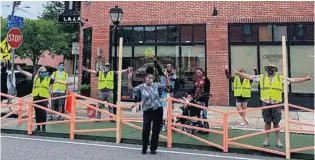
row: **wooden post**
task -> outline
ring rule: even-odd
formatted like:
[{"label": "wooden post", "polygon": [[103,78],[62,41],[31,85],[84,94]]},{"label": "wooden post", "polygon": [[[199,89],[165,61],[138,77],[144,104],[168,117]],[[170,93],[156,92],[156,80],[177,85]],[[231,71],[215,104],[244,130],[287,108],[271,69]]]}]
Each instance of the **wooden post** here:
[{"label": "wooden post", "polygon": [[283,66],[283,72],[284,80],[283,78],[284,84],[284,103],[285,117],[284,115],[285,129],[285,141],[286,149],[285,147],[286,153],[286,159],[290,159],[290,141],[289,124],[289,113],[288,96],[288,84],[286,76],[287,77],[288,77],[287,68],[287,59],[286,42],[286,37],[284,36],[282,36],[282,48]]},{"label": "wooden post", "polygon": [[71,111],[70,116],[71,114],[70,119],[71,117],[70,122],[70,139],[73,140],[75,135],[75,124],[76,112],[76,108],[75,104],[76,106],[75,100],[76,102],[76,98],[73,92],[70,93],[71,101]]},{"label": "wooden post", "polygon": [[[120,143],[121,141],[121,88],[122,70],[122,59],[123,43],[123,39],[124,38],[120,37],[119,42],[119,52],[118,56],[119,60],[118,65],[118,78],[117,95],[117,104],[116,127],[116,143]],[[115,83],[114,85],[116,85]]]},{"label": "wooden post", "polygon": [[228,116],[230,116],[226,113],[224,114],[223,129],[223,144],[222,142],[223,146],[223,150],[224,152],[228,152],[228,136],[229,138],[228,132],[229,134],[228,125]]},{"label": "wooden post", "polygon": [[32,127],[33,123],[32,125],[33,121],[33,103],[31,103],[29,104],[28,113],[28,135],[32,135]]},{"label": "wooden post", "polygon": [[172,148],[172,125],[173,121],[172,123],[173,118],[172,107],[172,100],[169,94],[167,97],[167,105],[168,103],[167,108],[167,146],[168,148]]}]

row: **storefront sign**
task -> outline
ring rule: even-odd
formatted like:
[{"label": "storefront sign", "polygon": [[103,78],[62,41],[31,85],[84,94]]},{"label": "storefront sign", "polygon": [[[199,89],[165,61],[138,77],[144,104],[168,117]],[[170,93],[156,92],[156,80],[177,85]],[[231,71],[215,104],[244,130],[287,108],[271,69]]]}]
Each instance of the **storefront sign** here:
[{"label": "storefront sign", "polygon": [[58,18],[58,23],[79,23],[81,21],[80,16],[81,15],[69,15],[71,16],[60,15]]},{"label": "storefront sign", "polygon": [[272,63],[277,62],[281,59],[282,59],[282,55],[278,54],[265,54],[267,55],[263,55],[263,59],[268,59],[268,62]]}]

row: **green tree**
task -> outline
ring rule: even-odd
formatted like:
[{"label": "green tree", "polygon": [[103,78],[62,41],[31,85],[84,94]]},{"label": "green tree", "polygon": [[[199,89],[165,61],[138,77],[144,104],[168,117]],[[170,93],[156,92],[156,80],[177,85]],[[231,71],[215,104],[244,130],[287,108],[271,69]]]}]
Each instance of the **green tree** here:
[{"label": "green tree", "polygon": [[[79,24],[57,24],[57,25],[63,33],[67,35],[67,39],[68,47],[65,51],[64,56],[64,58],[68,59],[72,59],[74,58],[72,54],[71,55],[72,46],[72,42],[78,42],[79,40],[79,34],[80,28]],[[54,21],[57,23],[59,15],[61,15],[64,11],[64,3],[60,1],[50,1],[43,5],[44,9],[44,10],[41,16],[41,19]]]},{"label": "green tree", "polygon": [[[55,22],[46,20],[39,20],[25,19],[25,24],[23,29],[21,29],[23,36],[23,44],[16,51],[16,55],[22,58],[29,58],[33,63],[33,68],[34,74],[37,69],[36,66],[40,57],[43,56],[44,51],[49,51],[53,53],[62,54],[66,54],[66,50],[68,47],[67,38],[69,35],[62,33],[62,32]],[[5,25],[5,19],[1,19],[1,40],[3,40],[8,32],[3,25]]]}]

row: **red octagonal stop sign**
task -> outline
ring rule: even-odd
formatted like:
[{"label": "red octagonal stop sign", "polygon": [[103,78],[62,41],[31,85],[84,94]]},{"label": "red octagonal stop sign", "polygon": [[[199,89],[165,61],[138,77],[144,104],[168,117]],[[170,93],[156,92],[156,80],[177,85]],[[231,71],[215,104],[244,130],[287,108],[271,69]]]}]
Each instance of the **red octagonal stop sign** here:
[{"label": "red octagonal stop sign", "polygon": [[19,28],[12,28],[7,34],[7,40],[10,46],[15,49],[19,48],[20,46],[23,42],[23,37],[22,33]]}]

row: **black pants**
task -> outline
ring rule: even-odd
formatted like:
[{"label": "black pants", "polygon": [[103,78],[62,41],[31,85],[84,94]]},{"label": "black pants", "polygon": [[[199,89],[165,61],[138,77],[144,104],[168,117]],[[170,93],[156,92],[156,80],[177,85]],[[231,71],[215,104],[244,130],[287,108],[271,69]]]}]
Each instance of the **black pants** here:
[{"label": "black pants", "polygon": [[[36,123],[42,123],[46,122],[47,116],[46,111],[36,107],[34,107],[35,109],[35,115]],[[47,108],[48,106],[48,102],[38,102],[40,103],[36,103],[36,104]],[[42,126],[44,129],[46,125],[42,125]],[[39,127],[38,125],[37,127]]]},{"label": "black pants", "polygon": [[147,150],[151,128],[151,122],[153,122],[152,132],[150,150],[152,151],[156,151],[157,149],[159,138],[160,130],[162,125],[163,113],[163,109],[164,108],[160,107],[156,110],[150,109],[143,112],[143,130],[142,134],[143,150]]}]

